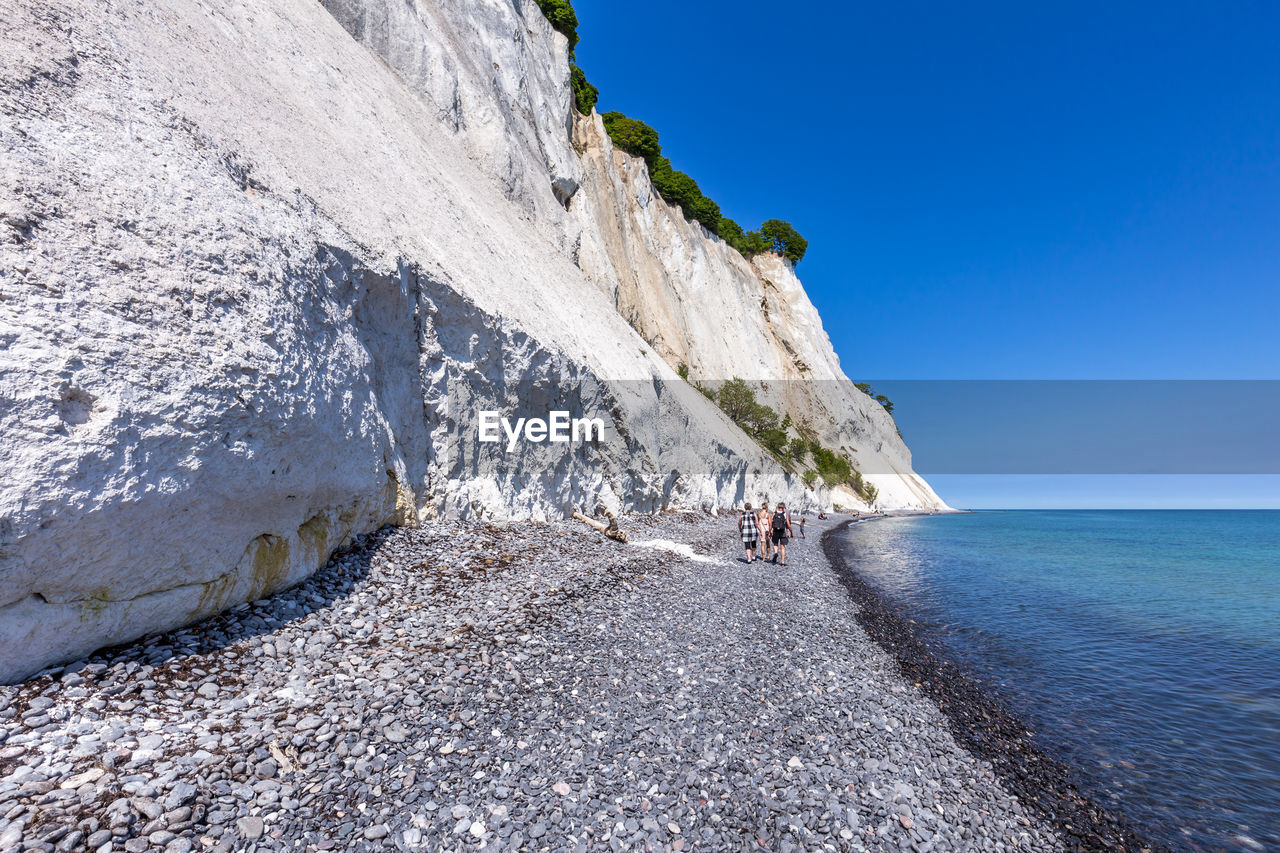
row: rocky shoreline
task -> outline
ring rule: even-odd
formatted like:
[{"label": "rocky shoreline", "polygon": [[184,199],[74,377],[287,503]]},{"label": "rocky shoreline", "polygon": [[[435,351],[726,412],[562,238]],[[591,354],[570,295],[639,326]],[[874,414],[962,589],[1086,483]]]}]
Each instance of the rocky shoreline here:
[{"label": "rocky shoreline", "polygon": [[1034,741],[1034,733],[994,695],[989,686],[979,683],[964,668],[920,634],[913,619],[861,577],[847,561],[837,539],[853,522],[847,521],[825,532],[822,546],[828,560],[858,607],[857,621],[867,634],[898,661],[900,675],[922,690],[947,717],[958,741],[974,755],[990,762],[1004,786],[1019,797],[1032,813],[1055,829],[1074,851],[1146,851],[1161,853],[1167,849],[1145,840],[1119,817],[1094,804],[1072,783],[1069,769],[1045,754]]},{"label": "rocky shoreline", "polygon": [[899,677],[899,663],[866,636],[818,541],[834,523],[810,520],[809,538],[793,544],[789,567],[741,563],[732,519],[690,514],[625,519],[639,547],[618,545],[575,523],[498,526],[441,522],[367,536],[303,584],[184,629],[151,637],[0,690],[0,850],[500,850],[1061,850],[1077,844],[1019,802],[985,759],[960,745],[927,691]]}]

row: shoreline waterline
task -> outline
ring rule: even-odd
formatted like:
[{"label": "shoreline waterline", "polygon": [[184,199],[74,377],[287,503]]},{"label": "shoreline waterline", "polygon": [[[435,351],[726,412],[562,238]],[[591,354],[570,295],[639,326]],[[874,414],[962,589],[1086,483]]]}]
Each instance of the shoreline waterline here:
[{"label": "shoreline waterline", "polygon": [[635,539],[684,543],[690,554],[613,543],[576,521],[509,526],[438,521],[367,537],[300,586],[190,627],[109,649],[0,693],[0,840],[89,839],[191,849],[398,847],[402,849],[609,849],[699,850],[780,849],[1065,850],[1057,833],[999,783],[990,766],[957,743],[938,708],[899,677],[894,660],[857,627],[847,595],[821,552],[821,533],[837,521],[811,523],[812,536],[789,544],[787,567],[740,559],[730,517],[675,513],[621,520]]},{"label": "shoreline waterline", "polygon": [[956,740],[977,757],[990,762],[1001,783],[1031,811],[1079,851],[1147,851],[1167,853],[1170,849],[1148,840],[1117,815],[1095,804],[1072,783],[1070,769],[1049,756],[1036,744],[1030,726],[1010,710],[995,692],[942,652],[936,651],[925,641],[906,609],[892,602],[861,576],[843,552],[839,539],[854,526],[886,517],[849,519],[824,532],[820,545],[829,565],[859,609],[854,618],[872,640],[896,661],[902,678],[923,692],[945,716]]}]

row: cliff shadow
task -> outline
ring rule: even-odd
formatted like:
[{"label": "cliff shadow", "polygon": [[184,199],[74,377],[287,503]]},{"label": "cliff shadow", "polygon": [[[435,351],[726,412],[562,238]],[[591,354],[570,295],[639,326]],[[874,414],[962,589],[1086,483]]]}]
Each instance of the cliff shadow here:
[{"label": "cliff shadow", "polygon": [[[64,676],[78,674],[86,680],[82,686],[90,691],[103,690],[118,698],[140,691],[142,680],[156,681],[156,689],[171,688],[185,689],[187,680],[200,677],[192,671],[202,668],[203,657],[226,651],[238,651],[247,657],[260,643],[254,641],[343,602],[370,574],[373,554],[396,529],[389,526],[356,538],[350,545],[334,552],[326,564],[306,579],[267,598],[243,603],[177,629],[149,634],[129,642],[97,650],[81,660],[45,669],[18,685],[0,686],[0,704],[23,714],[31,700],[55,686]],[[251,672],[244,673],[245,681],[252,678]],[[153,668],[140,674],[142,666]]]}]

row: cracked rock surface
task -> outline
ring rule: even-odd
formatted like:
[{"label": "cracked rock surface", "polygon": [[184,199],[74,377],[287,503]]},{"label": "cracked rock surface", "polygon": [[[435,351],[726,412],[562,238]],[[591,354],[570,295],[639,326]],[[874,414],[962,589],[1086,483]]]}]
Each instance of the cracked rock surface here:
[{"label": "cracked rock surface", "polygon": [[810,520],[809,538],[792,544],[788,567],[740,562],[733,519],[667,515],[659,519],[625,519],[635,541],[665,540],[692,545],[691,555],[613,543],[578,524],[435,523],[368,536],[301,585],[190,627],[109,651],[0,691],[0,849],[172,851],[218,849],[697,850],[1055,850],[1062,845],[994,779],[988,766],[957,746],[937,708],[898,678],[893,662],[855,623],[853,606],[817,546],[826,523]]}]

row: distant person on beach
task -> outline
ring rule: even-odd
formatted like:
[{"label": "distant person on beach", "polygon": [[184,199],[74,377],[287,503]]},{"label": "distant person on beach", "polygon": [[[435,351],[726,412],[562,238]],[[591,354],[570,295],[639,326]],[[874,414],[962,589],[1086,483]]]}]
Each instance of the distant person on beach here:
[{"label": "distant person on beach", "polygon": [[738,527],[746,558],[746,563],[754,562],[757,546],[761,539],[757,513],[754,511],[750,502],[744,504],[744,510],[739,514]]},{"label": "distant person on beach", "polygon": [[789,538],[793,536],[790,517],[783,502],[779,502],[772,516],[770,524],[770,537],[774,550],[772,561],[776,564],[780,555],[781,565],[786,566],[786,552],[785,547]]},{"label": "distant person on beach", "polygon": [[757,522],[760,532],[760,557],[761,561],[770,559],[772,550],[770,540],[768,503],[766,499],[762,504],[758,512],[757,518]]},{"label": "distant person on beach", "polygon": [[805,511],[799,520],[798,525],[800,534],[800,538],[805,538],[805,526],[807,519],[807,511]]}]

